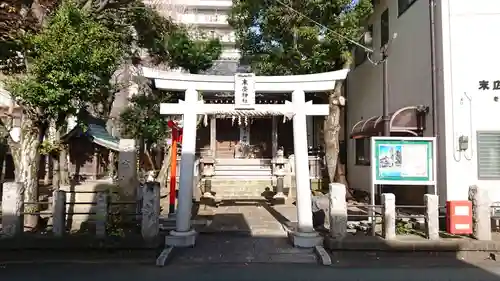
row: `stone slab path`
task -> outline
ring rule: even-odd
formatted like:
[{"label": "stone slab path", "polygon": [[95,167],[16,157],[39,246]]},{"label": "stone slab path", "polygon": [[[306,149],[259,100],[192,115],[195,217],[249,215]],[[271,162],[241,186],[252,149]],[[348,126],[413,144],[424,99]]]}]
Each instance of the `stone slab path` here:
[{"label": "stone slab path", "polygon": [[212,233],[217,232],[227,232],[243,234],[247,234],[248,236],[285,237],[287,236],[286,226],[291,223],[296,221],[296,208],[292,205],[277,205],[273,206],[266,203],[241,203],[239,204],[223,205],[216,208],[209,208],[209,221],[207,227],[200,232],[207,232]]},{"label": "stone slab path", "polygon": [[286,227],[282,224],[295,220],[296,214],[296,208],[292,205],[285,205],[271,206],[264,203],[242,203],[238,204],[224,205],[208,210],[200,210],[200,214],[212,211],[211,221],[207,227],[203,229],[197,239],[196,246],[192,248],[178,250],[172,260],[173,264],[192,263],[317,263],[316,256],[312,249],[295,249],[288,240]]}]

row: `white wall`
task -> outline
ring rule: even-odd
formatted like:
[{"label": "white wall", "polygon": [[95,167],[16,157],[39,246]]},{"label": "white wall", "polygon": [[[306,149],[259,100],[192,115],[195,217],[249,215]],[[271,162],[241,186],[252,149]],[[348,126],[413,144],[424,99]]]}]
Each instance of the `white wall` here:
[{"label": "white wall", "polygon": [[[446,182],[445,189],[447,200],[467,200],[468,187],[473,184],[481,185],[490,188],[490,195],[493,201],[500,201],[500,181],[483,181],[477,179],[477,159],[476,130],[500,130],[500,103],[492,101],[496,91],[482,91],[478,89],[478,80],[489,80],[491,88],[494,80],[500,80],[500,65],[498,28],[500,24],[500,0],[477,0],[473,2],[469,0],[443,0],[440,12],[443,19],[442,31],[443,48],[442,52],[443,70],[442,75],[444,84],[442,88],[444,94],[446,110],[444,118],[446,122]],[[464,152],[457,152],[458,138],[461,134],[470,138],[470,149]],[[500,90],[495,94],[500,97]]]},{"label": "white wall", "polygon": [[[389,14],[390,34],[397,33],[397,38],[393,40],[390,50],[388,64],[389,96],[389,112],[393,112],[405,106],[420,105],[431,106],[431,88],[430,31],[428,7],[428,1],[420,0],[415,3],[398,18],[397,0],[389,0]],[[368,60],[358,66],[349,73],[347,83],[348,90],[347,99],[348,106],[347,125],[350,130],[359,120],[382,114],[382,65],[374,66]],[[369,191],[370,166],[355,166],[355,145],[354,140],[346,138],[348,142],[348,178],[350,186],[354,188]],[[380,50],[380,16],[386,8],[385,1],[380,1],[370,21],[373,25],[373,46],[374,50]],[[432,135],[432,117],[430,112],[427,119],[427,128],[426,135]],[[376,55],[374,59],[380,59]]]}]

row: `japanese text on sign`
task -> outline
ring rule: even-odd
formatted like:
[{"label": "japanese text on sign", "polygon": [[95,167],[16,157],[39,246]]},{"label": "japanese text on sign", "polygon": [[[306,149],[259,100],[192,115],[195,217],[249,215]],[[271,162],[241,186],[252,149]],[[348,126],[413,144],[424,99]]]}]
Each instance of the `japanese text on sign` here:
[{"label": "japanese text on sign", "polygon": [[491,81],[485,80],[480,80],[478,83],[478,89],[481,90],[500,90],[500,80],[495,80]]}]

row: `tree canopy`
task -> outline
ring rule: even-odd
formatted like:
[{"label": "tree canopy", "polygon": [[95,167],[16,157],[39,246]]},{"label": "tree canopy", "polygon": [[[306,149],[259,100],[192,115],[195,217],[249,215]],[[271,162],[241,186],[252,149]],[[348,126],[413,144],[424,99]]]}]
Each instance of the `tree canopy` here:
[{"label": "tree canopy", "polygon": [[309,74],[336,70],[344,68],[350,61],[352,44],[344,38],[356,39],[360,37],[364,29],[363,24],[372,11],[371,0],[317,0],[313,1],[303,0],[286,1],[278,0],[235,0],[230,17],[230,24],[235,28],[240,49],[244,58],[250,62],[254,72],[265,75]]},{"label": "tree canopy", "polygon": [[[170,116],[161,116],[159,108],[159,104],[169,102],[177,102],[178,93],[166,91],[152,91],[150,83],[138,78],[139,94],[130,98],[131,106],[124,110],[120,117],[123,133],[127,136],[133,138],[141,138],[150,143],[162,143],[169,134],[169,129],[167,123],[171,118]],[[180,68],[191,73],[196,74],[209,69],[213,64],[214,60],[218,59],[221,54],[221,45],[218,39],[204,41],[190,39],[186,32],[178,32],[171,35],[166,43],[166,48],[170,54],[170,62],[169,67],[174,68]]]},{"label": "tree canopy", "polygon": [[110,83],[111,77],[118,67],[126,53],[125,41],[122,34],[109,29],[104,25],[96,21],[88,11],[82,10],[71,4],[64,4],[54,15],[43,30],[23,37],[23,42],[27,63],[27,73],[13,80],[8,84],[8,88],[18,104],[22,106],[25,112],[31,119],[45,122],[52,119],[57,120],[63,119],[68,115],[73,115],[89,102],[107,99],[113,87]]},{"label": "tree canopy", "polygon": [[[262,75],[285,75],[318,73],[350,68],[352,60],[351,52],[353,47],[352,40],[358,40],[364,32],[364,24],[372,12],[371,0],[294,0],[290,1],[278,0],[234,0],[229,22],[235,28],[238,42],[244,60],[249,62],[253,72]],[[323,130],[324,135],[326,164],[330,182],[336,180],[346,183],[344,175],[337,168],[338,161],[341,106],[344,104],[342,97],[342,81],[338,81],[334,89],[324,96],[329,105],[329,115],[325,118]]]}]

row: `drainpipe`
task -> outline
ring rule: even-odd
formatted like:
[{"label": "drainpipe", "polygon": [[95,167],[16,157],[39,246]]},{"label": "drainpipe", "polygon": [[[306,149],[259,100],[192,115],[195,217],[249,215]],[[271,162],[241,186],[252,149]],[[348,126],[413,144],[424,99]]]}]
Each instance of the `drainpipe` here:
[{"label": "drainpipe", "polygon": [[389,93],[388,70],[388,65],[387,67],[388,58],[387,53],[388,45],[387,45],[383,48],[382,52],[382,56],[383,80],[383,91],[382,95],[383,111],[382,117],[383,127],[383,136],[390,136],[390,128],[389,105]]},{"label": "drainpipe", "polygon": [[437,89],[437,81],[436,58],[436,31],[435,16],[435,12],[436,0],[429,0],[430,31],[431,56],[431,81],[432,85],[431,94],[432,118],[432,126],[433,136],[437,137],[439,136],[438,127],[439,126],[438,119],[438,112]]}]

